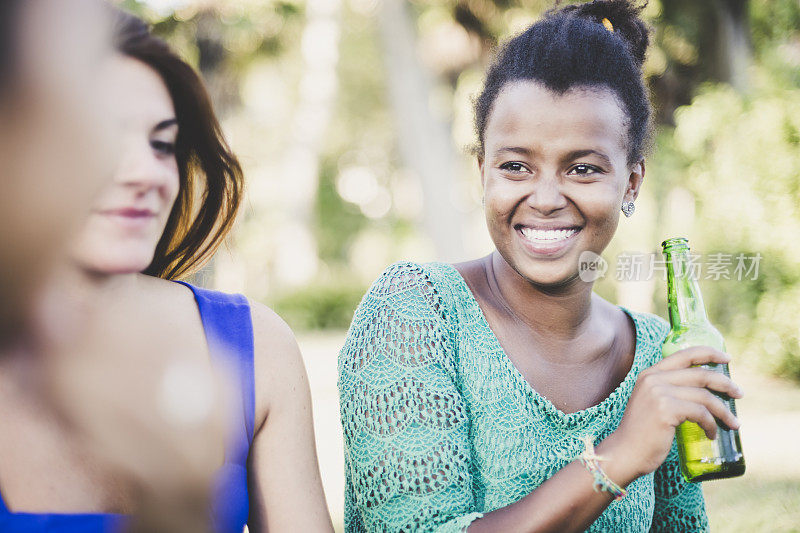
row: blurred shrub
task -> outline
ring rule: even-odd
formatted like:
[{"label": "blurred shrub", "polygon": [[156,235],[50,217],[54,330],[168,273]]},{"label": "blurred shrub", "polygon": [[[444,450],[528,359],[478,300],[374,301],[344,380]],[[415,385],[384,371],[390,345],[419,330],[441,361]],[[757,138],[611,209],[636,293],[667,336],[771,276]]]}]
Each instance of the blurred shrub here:
[{"label": "blurred shrub", "polygon": [[316,283],[282,295],[270,302],[271,307],[296,331],[306,331],[324,329],[345,329],[349,327],[353,314],[363,295],[366,291],[366,287],[353,283]]},{"label": "blurred shrub", "polygon": [[749,361],[757,362],[774,373],[800,381],[800,218],[800,89],[779,87],[772,77],[761,75],[750,95],[741,95],[726,86],[709,86],[702,89],[689,105],[677,109],[675,130],[664,130],[658,138],[654,163],[666,179],[665,187],[680,186],[689,189],[696,198],[698,216],[692,238],[693,250],[704,253],[762,255],[757,279],[706,281],[702,283],[706,306],[712,318],[729,341],[729,349]]}]

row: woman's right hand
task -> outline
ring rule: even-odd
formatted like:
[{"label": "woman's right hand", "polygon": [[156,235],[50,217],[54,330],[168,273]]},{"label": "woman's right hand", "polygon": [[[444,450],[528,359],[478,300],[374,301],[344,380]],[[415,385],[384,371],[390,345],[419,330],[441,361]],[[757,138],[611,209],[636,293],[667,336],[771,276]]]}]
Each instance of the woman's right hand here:
[{"label": "woman's right hand", "polygon": [[717,430],[717,419],[732,429],[738,429],[740,424],[725,402],[712,392],[722,393],[733,398],[742,398],[743,392],[730,378],[721,373],[694,365],[729,363],[731,357],[727,354],[707,346],[697,346],[675,352],[658,363],[640,373],[618,429],[607,439],[618,451],[612,455],[627,463],[631,480],[653,471],[662,464],[670,450],[675,436],[675,427],[687,420],[698,424],[710,439],[715,438]]}]

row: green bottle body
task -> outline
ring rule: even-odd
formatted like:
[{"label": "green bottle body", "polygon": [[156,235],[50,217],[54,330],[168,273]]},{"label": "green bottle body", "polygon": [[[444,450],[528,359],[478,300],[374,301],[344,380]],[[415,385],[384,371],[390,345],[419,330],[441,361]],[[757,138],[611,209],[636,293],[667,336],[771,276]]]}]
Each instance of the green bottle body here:
[{"label": "green bottle body", "polygon": [[[708,321],[697,282],[690,273],[688,244],[685,239],[669,239],[663,243],[668,279],[668,301],[671,329],[663,344],[662,355],[666,357],[680,350],[695,346],[710,346],[721,351],[725,351],[724,339],[718,330]],[[707,438],[702,428],[696,423],[687,421],[679,425],[676,431],[677,443],[682,473],[689,482],[696,482],[740,476],[745,473],[745,462],[738,430],[733,430],[717,421],[717,437],[712,440]],[[707,369],[729,376],[728,364],[701,365]],[[734,400],[726,395],[714,393],[724,401],[735,416],[736,412]]]}]

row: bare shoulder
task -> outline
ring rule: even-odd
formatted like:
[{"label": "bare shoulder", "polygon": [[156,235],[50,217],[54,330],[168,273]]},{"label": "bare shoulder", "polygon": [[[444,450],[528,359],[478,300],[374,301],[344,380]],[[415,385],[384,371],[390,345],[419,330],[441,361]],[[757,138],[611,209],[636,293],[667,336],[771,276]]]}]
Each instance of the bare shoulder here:
[{"label": "bare shoulder", "polygon": [[266,347],[277,347],[292,344],[296,345],[296,341],[293,332],[287,323],[276,313],[271,309],[265,305],[249,299],[254,331],[254,336],[261,337]]},{"label": "bare shoulder", "polygon": [[309,394],[308,382],[304,362],[298,345],[292,330],[281,317],[267,306],[251,300],[250,304],[253,327],[254,343],[254,362],[257,424],[260,426],[273,411],[292,407],[303,403]]},{"label": "bare shoulder", "polygon": [[480,301],[486,300],[487,287],[486,266],[491,260],[491,253],[490,255],[464,262],[453,264],[453,266],[459,273],[475,297]]},{"label": "bare shoulder", "polygon": [[196,306],[193,293],[188,287],[176,282],[141,274],[137,277],[137,290],[142,296],[152,300],[158,300],[159,304],[168,308],[174,311],[176,307],[190,310],[194,310]]},{"label": "bare shoulder", "polygon": [[175,332],[175,336],[182,339],[188,344],[199,349],[205,344],[205,336],[197,304],[191,290],[187,287],[178,283],[146,275],[140,275],[137,279],[136,294],[141,304],[145,306],[148,316],[152,317],[155,324],[159,324],[165,328]]},{"label": "bare shoulder", "polygon": [[485,278],[485,266],[487,262],[491,260],[491,255],[476,259],[453,264],[452,266],[466,279],[471,280],[476,279]]},{"label": "bare shoulder", "polygon": [[250,300],[250,304],[253,327],[255,350],[255,356],[262,365],[262,370],[270,374],[274,374],[289,370],[298,365],[302,365],[302,359],[298,345],[293,332],[287,323],[276,313],[268,307],[260,303]]}]

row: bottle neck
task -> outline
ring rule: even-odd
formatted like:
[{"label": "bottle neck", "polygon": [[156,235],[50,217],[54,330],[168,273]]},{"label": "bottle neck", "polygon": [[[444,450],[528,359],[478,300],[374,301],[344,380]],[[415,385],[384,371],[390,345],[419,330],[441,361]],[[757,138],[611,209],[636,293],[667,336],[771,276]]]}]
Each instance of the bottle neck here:
[{"label": "bottle neck", "polygon": [[708,321],[701,293],[698,284],[690,267],[689,248],[682,248],[664,251],[667,270],[668,302],[670,323],[673,329],[690,324],[704,323]]}]

